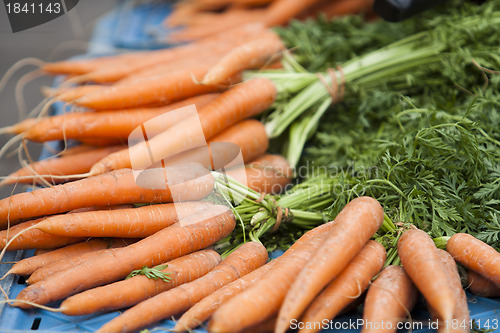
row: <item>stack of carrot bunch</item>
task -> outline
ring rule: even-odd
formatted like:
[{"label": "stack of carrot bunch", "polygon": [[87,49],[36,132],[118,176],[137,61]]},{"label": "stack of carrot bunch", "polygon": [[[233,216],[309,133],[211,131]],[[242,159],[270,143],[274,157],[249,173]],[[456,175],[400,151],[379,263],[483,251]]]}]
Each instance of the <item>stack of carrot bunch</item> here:
[{"label": "stack of carrot bunch", "polygon": [[[16,138],[37,142],[77,140],[85,146],[64,150],[59,158],[31,164],[4,179],[3,184],[10,184],[19,182],[52,184],[77,178],[89,177],[124,168],[143,169],[168,158],[170,164],[181,164],[188,161],[211,165],[214,161],[207,158],[206,153],[193,151],[201,146],[221,142],[232,143],[240,150],[243,161],[249,163],[262,156],[270,145],[264,127],[259,121],[250,119],[270,107],[276,99],[276,86],[268,79],[255,79],[240,83],[242,69],[257,68],[277,62],[284,47],[276,34],[260,25],[250,25],[194,43],[170,49],[108,57],[47,64],[43,68],[47,73],[73,76],[68,82],[90,82],[76,87],[68,84],[46,92],[50,94],[48,105],[56,101],[64,101],[72,106],[72,112],[49,117],[30,118],[7,128],[3,131],[17,134]],[[283,158],[267,156],[253,164],[268,167],[279,166],[281,177],[269,176],[283,186],[289,182],[290,172]],[[254,190],[272,192],[272,184],[256,184]],[[255,171],[248,170],[250,179],[258,178]],[[231,174],[237,178],[241,171]],[[134,133],[138,135],[139,140],[134,140]],[[141,125],[148,133],[142,133]]]},{"label": "stack of carrot bunch", "polygon": [[185,0],[179,2],[165,21],[165,25],[169,27],[182,27],[168,36],[170,41],[179,41],[194,40],[216,34],[243,24],[260,22],[268,27],[284,25],[292,19],[301,19],[314,18],[321,14],[329,18],[344,15],[371,11],[373,0],[304,0],[300,1],[294,0]]}]

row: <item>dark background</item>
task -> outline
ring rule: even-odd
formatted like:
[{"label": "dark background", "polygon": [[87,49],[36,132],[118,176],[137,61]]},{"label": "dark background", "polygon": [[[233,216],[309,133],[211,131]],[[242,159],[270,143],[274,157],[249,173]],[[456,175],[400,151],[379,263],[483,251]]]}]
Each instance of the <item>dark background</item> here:
[{"label": "dark background", "polygon": [[[86,47],[96,21],[116,4],[116,0],[81,0],[76,7],[66,14],[40,26],[16,33],[12,33],[3,3],[0,3],[0,76],[3,76],[9,67],[21,59],[28,57],[34,57],[47,61],[62,60],[74,55],[85,53]],[[0,127],[4,127],[15,123],[19,120],[19,116],[14,95],[16,82],[25,74],[36,68],[32,66],[28,66],[17,72],[0,94]],[[45,76],[37,79],[26,86],[23,99],[28,112],[44,99],[40,92],[41,86],[51,86],[53,78]],[[0,158],[0,176],[5,176],[20,167],[16,153],[8,158],[4,156]],[[34,160],[38,158],[42,146],[38,144],[29,144],[29,151]],[[4,198],[11,194],[14,186],[0,187],[0,199]],[[0,145],[1,147],[13,136],[9,135],[0,135]],[[21,186],[15,189],[16,192],[22,191],[26,187]]]}]

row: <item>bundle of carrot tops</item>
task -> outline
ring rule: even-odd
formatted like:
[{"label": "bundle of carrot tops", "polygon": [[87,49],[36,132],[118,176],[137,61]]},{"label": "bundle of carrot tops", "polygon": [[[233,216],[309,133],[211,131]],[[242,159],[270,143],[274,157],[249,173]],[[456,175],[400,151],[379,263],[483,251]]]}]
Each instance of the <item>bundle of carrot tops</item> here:
[{"label": "bundle of carrot tops", "polygon": [[[288,27],[270,30],[267,23],[251,21],[174,48],[44,64],[43,72],[66,77],[58,88],[44,89],[47,99],[32,117],[2,130],[17,135],[0,152],[0,156],[20,140],[18,151],[23,168],[4,178],[2,185],[21,183],[46,186],[0,200],[2,257],[6,250],[37,249],[36,255],[15,263],[7,274],[26,275],[29,286],[7,304],[23,308],[38,307],[72,316],[129,308],[101,328],[98,332],[133,332],[180,313],[174,331],[184,331],[206,324],[209,332],[320,331],[329,320],[364,303],[361,331],[396,331],[410,313],[421,293],[439,332],[468,332],[473,328],[462,283],[466,267],[469,290],[480,296],[500,297],[500,218],[500,150],[499,115],[498,43],[495,37],[500,27],[500,1],[490,1],[482,5],[460,3],[399,24],[365,21],[359,16],[291,23]],[[29,163],[23,160],[24,141],[62,141],[65,147],[55,158]],[[243,9],[229,1],[191,1],[193,7],[226,12],[232,15]],[[287,1],[241,1],[246,4],[269,5],[267,11]],[[64,103],[64,114],[46,115],[53,103]],[[287,251],[269,262],[268,253],[278,248]],[[58,308],[46,306],[62,300]]]}]

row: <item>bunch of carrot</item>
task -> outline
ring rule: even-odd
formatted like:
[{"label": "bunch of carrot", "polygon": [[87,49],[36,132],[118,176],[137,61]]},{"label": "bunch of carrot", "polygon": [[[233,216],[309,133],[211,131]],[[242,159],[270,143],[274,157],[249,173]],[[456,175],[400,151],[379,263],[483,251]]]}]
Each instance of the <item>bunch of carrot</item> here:
[{"label": "bunch of carrot", "polygon": [[370,12],[373,0],[309,0],[305,1],[287,0],[190,0],[185,0],[178,3],[173,11],[165,21],[165,25],[169,27],[182,27],[179,31],[175,31],[169,36],[169,40],[178,41],[194,40],[212,35],[243,24],[259,22],[269,27],[280,25],[284,25],[292,19],[304,19],[317,16],[322,14],[329,18],[353,13]]}]

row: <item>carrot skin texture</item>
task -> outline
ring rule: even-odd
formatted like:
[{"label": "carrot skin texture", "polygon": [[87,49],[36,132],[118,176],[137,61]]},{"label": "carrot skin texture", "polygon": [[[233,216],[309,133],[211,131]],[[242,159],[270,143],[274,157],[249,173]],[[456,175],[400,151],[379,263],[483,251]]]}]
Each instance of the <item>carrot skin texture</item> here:
[{"label": "carrot skin texture", "polygon": [[[199,120],[206,141],[242,120],[257,115],[272,105],[276,96],[276,88],[270,80],[264,79],[251,79],[225,92],[212,102],[199,111]],[[113,170],[130,167],[142,169],[171,156],[199,146],[198,142],[186,141],[186,138],[197,137],[197,127],[192,123],[198,119],[188,119],[155,136],[146,142],[142,142],[124,150],[112,154],[95,164],[91,169],[91,174],[99,174]],[[191,141],[200,141],[195,138]]]},{"label": "carrot skin texture", "polygon": [[[83,207],[114,205],[128,203],[156,203],[186,200],[198,200],[203,198],[213,190],[213,179],[204,168],[191,166],[184,168],[174,168],[167,170],[173,175],[177,173],[178,177],[169,177],[170,180],[178,180],[179,183],[170,184],[163,189],[149,189],[140,187],[134,178],[133,171],[128,169],[119,170],[106,174],[60,185],[49,188],[45,188],[26,193],[22,193],[0,200],[0,228],[6,228],[10,219],[11,226],[23,218],[28,218],[61,213]],[[141,175],[144,179],[150,174],[158,183],[158,177],[162,177],[165,170],[156,169],[144,171]]]},{"label": "carrot skin texture", "polygon": [[53,217],[49,217],[37,224],[37,229],[49,234],[58,236],[75,237],[111,237],[134,238],[144,238],[153,234],[179,221],[180,218],[187,216],[190,212],[194,213],[208,207],[213,206],[213,204],[206,202],[181,202],[177,203],[172,203],[152,205],[126,209],[114,210],[113,211],[105,210],[86,212],[64,216],[58,215]]},{"label": "carrot skin texture", "polygon": [[[223,206],[215,206],[211,210],[192,216],[191,220],[184,219],[182,223],[176,224],[138,242],[123,248],[106,250],[106,253],[92,260],[84,262],[80,265],[58,273],[43,281],[39,282],[24,289],[18,294],[17,299],[30,301],[40,304],[45,304],[97,286],[112,282],[127,276],[132,270],[139,269],[145,266],[153,266],[204,248],[211,245],[231,233],[235,226],[234,215]],[[207,218],[207,214],[219,214],[214,217]],[[23,304],[14,303],[20,307],[29,307]]]},{"label": "carrot skin texture", "polygon": [[374,199],[369,197],[359,197],[348,203],[335,219],[336,223],[323,244],[300,272],[291,287],[280,309],[276,329],[277,333],[285,332],[289,327],[291,320],[298,319],[310,303],[331,280],[338,276],[341,272],[376,232],[382,224],[384,217],[383,207]]},{"label": "carrot skin texture", "polygon": [[[267,251],[264,246],[259,243],[253,242],[249,242],[241,246],[231,254],[218,266],[212,271],[203,277],[192,282],[160,294],[156,296],[138,304],[112,320],[103,326],[98,332],[131,332],[145,326],[183,311],[210,294],[246,274],[256,269],[266,263],[268,259]],[[169,302],[169,300],[175,300],[175,302]]]},{"label": "carrot skin texture", "polygon": [[182,332],[197,327],[210,317],[220,306],[224,302],[247,289],[253,284],[257,282],[265,274],[280,260],[277,258],[238,279],[204,298],[195,304],[188,310],[176,321],[176,326],[171,330],[175,332]]},{"label": "carrot skin texture", "polygon": [[388,266],[382,270],[379,276],[371,285],[367,293],[364,305],[363,320],[365,321],[363,326],[362,333],[369,333],[396,332],[398,322],[406,318],[409,313],[412,309],[416,301],[418,293],[410,278],[401,266]]},{"label": "carrot skin texture", "polygon": [[493,282],[489,280],[477,273],[473,271],[469,270],[467,273],[468,283],[468,289],[475,295],[483,297],[500,297],[500,287],[496,286]]},{"label": "carrot skin texture", "polygon": [[474,237],[464,233],[457,233],[450,238],[447,243],[446,249],[453,257],[457,262],[481,275],[494,283],[500,288],[500,253],[490,246]]},{"label": "carrot skin texture", "polygon": [[45,253],[39,254],[34,257],[30,257],[23,259],[15,264],[13,266],[9,271],[8,274],[14,274],[26,276],[32,274],[36,269],[60,260],[67,260],[76,256],[86,253],[94,252],[100,250],[114,247],[118,244],[126,245],[122,239],[113,239],[109,240],[103,239],[93,239],[91,240],[71,245]]},{"label": "carrot skin texture", "polygon": [[327,233],[331,230],[335,223],[331,222],[322,225],[306,233],[298,240],[280,257],[278,262],[258,281],[243,292],[233,297],[219,307],[214,313],[208,327],[208,331],[218,333],[233,332],[242,330],[258,324],[271,317],[276,314],[297,274],[325,240]]},{"label": "carrot skin texture", "polygon": [[433,320],[438,320],[438,333],[468,333],[470,330],[470,318],[466,294],[462,287],[461,281],[457,266],[454,260],[449,253],[440,249],[436,250],[448,276],[448,282],[455,292],[455,296],[454,300],[456,304],[452,322],[444,322],[433,308],[429,309]]},{"label": "carrot skin texture", "polygon": [[88,290],[70,297],[63,301],[60,308],[64,314],[74,316],[90,314],[99,312],[115,310],[132,306],[144,300],[188,282],[190,282],[203,276],[209,272],[221,262],[221,256],[212,250],[201,250],[167,262],[168,267],[161,271],[169,274],[170,281],[166,282],[160,279],[154,280],[142,275],[138,275],[131,278]]},{"label": "carrot skin texture", "polygon": [[434,243],[429,235],[421,230],[415,229],[411,229],[404,232],[397,245],[399,257],[404,268],[418,289],[423,295],[432,308],[436,310],[440,318],[449,322],[452,318],[455,309],[454,294],[453,288],[449,285],[446,271],[439,257]]},{"label": "carrot skin texture", "polygon": [[[26,167],[22,168],[11,174],[5,180],[0,183],[0,185],[6,184],[25,183],[40,183],[39,179],[41,178],[55,184],[65,181],[62,179],[55,179],[49,176],[51,175],[58,176],[65,175],[69,175],[85,173],[89,171],[93,164],[108,155],[124,148],[126,146],[113,146],[109,147],[99,148],[84,152],[61,156],[57,158],[51,158],[35,162]],[[31,177],[25,178],[28,176],[33,176]]]},{"label": "carrot skin texture", "polygon": [[18,233],[22,232],[24,233],[18,237],[9,245],[8,250],[12,251],[17,250],[35,249],[39,248],[44,249],[64,246],[80,242],[85,239],[65,236],[58,236],[49,234],[37,229],[33,229],[23,232],[27,228],[35,225],[41,222],[44,218],[34,220],[21,223],[12,227],[8,231],[4,230],[0,231],[0,248],[4,248],[9,240],[13,238]]},{"label": "carrot skin texture", "polygon": [[386,258],[386,252],[384,247],[376,241],[370,240],[365,246],[336,279],[331,282],[318,296],[311,304],[302,317],[301,321],[305,323],[309,323],[310,329],[305,328],[298,331],[302,333],[319,332],[321,329],[323,319],[332,319],[364,292],[368,287],[372,279],[382,268]]},{"label": "carrot skin texture", "polygon": [[27,284],[31,285],[43,280],[54,274],[71,268],[79,265],[87,261],[92,260],[106,253],[106,249],[112,249],[124,247],[133,243],[137,241],[136,239],[127,238],[122,240],[121,242],[116,242],[110,245],[109,247],[102,249],[85,253],[66,259],[59,260],[43,266],[35,270],[26,281]]}]

